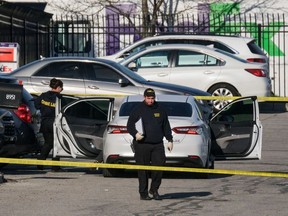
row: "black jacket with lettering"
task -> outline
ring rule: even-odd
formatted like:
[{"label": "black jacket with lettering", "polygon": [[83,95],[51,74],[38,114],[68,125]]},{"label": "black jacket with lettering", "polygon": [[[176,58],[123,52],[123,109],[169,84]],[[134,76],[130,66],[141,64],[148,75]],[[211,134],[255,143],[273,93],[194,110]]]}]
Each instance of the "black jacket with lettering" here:
[{"label": "black jacket with lettering", "polygon": [[43,93],[37,98],[36,98],[34,102],[36,109],[39,109],[41,113],[41,118],[42,122],[47,119],[55,119],[55,109],[56,97],[60,97],[60,95],[58,92],[48,91]]},{"label": "black jacket with lettering", "polygon": [[153,144],[162,143],[163,141],[163,137],[165,137],[168,141],[172,141],[173,137],[172,136],[170,124],[168,120],[168,117],[166,111],[155,101],[153,105],[149,106],[143,101],[139,106],[134,109],[130,115],[127,124],[127,128],[129,133],[135,138],[135,136],[137,132],[135,124],[141,117],[142,119],[143,126],[144,132],[144,139],[139,142],[140,143],[148,143]]}]

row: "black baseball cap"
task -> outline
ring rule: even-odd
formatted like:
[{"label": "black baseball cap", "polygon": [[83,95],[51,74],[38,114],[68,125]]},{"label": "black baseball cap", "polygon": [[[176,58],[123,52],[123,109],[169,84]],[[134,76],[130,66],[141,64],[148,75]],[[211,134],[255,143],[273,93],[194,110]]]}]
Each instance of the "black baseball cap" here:
[{"label": "black baseball cap", "polygon": [[144,96],[149,97],[155,97],[155,91],[151,88],[147,88],[144,92]]}]

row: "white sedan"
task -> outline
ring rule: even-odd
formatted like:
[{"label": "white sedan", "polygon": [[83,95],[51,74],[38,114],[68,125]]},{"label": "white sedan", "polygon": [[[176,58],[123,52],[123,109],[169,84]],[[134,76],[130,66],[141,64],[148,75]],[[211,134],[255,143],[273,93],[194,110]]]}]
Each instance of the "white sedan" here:
[{"label": "white sedan", "polygon": [[[148,80],[159,81],[169,83],[174,83],[199,89],[208,92],[214,96],[249,96],[253,95],[260,96],[270,96],[271,90],[271,82],[265,65],[261,63],[252,63],[238,57],[227,52],[221,50],[198,45],[180,44],[171,44],[167,45],[163,45],[147,47],[133,54],[118,63],[127,67]],[[220,100],[214,100],[214,109],[219,110],[230,101]]]},{"label": "white sedan", "polygon": [[[201,111],[197,101],[193,96],[173,95],[157,95],[156,99],[160,104],[166,108],[171,125],[174,143],[174,147],[172,152],[166,152],[167,160],[167,164],[171,166],[180,166],[214,168],[214,159],[218,160],[237,159],[261,159],[262,134],[263,128],[259,119],[259,110],[257,98],[255,96],[242,98],[233,101],[216,114],[209,120],[205,118]],[[53,152],[54,156],[80,158],[88,158],[100,161],[102,159],[107,163],[125,163],[123,164],[135,163],[134,158],[134,154],[130,145],[133,139],[128,132],[126,126],[129,115],[134,107],[143,100],[143,95],[135,95],[126,97],[117,112],[113,114],[114,98],[99,97],[83,98],[77,98],[63,95],[62,98],[56,98],[56,116],[54,126],[54,148]],[[115,169],[103,169],[103,176],[116,176],[121,174],[123,170]]]},{"label": "white sedan", "polygon": [[[175,166],[197,167],[204,168],[214,168],[214,158],[219,159],[261,159],[262,133],[262,126],[259,117],[259,112],[258,103],[256,97],[249,97],[243,98],[233,101],[209,120],[204,117],[195,99],[191,96],[161,95],[156,95],[156,101],[166,109],[171,126],[174,143],[174,147],[172,152],[166,151],[166,161],[168,165]],[[143,95],[137,95],[133,96],[127,96],[116,113],[113,119],[108,125],[103,137],[103,158],[105,163],[117,163],[126,164],[135,163],[134,154],[131,148],[132,138],[128,132],[126,127],[129,115],[136,105],[143,101]],[[104,169],[102,174],[106,177],[121,175],[121,170],[117,169]],[[167,144],[166,139],[163,144]]]}]

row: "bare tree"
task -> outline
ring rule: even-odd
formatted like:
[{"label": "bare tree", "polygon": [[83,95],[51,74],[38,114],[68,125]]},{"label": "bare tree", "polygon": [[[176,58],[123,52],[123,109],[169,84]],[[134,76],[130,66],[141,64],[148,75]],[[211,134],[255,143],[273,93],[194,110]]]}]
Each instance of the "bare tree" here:
[{"label": "bare tree", "polygon": [[[124,3],[137,4],[137,14],[139,11],[142,17],[141,30],[135,28],[135,31],[141,32],[143,38],[145,36],[154,35],[157,29],[165,31],[173,31],[173,27],[175,24],[176,18],[179,14],[183,16],[188,14],[191,15],[193,11],[197,10],[196,16],[202,18],[202,24],[207,26],[208,22],[211,22],[211,17],[208,18],[209,14],[205,14],[196,9],[199,7],[198,0],[191,1],[187,0],[129,0]],[[71,2],[66,0],[50,0],[49,3],[55,8],[62,11],[62,14],[83,15],[103,13],[105,8],[109,8],[113,10],[118,14],[126,18],[133,27],[133,21],[131,18],[131,11],[123,11],[119,5],[124,4],[122,0],[71,0]],[[285,10],[282,8],[278,8],[274,5],[280,0],[231,0],[223,10],[218,9],[209,13],[213,15],[214,22],[222,17],[231,15],[233,12],[238,10],[239,5],[241,5],[241,11],[238,11],[238,15],[248,13],[252,11],[264,12],[268,9],[274,8],[277,12]],[[201,0],[201,4],[211,4],[212,0]],[[212,4],[223,3],[223,0],[214,0]],[[200,28],[196,30],[198,31],[204,30]],[[184,7],[180,7],[180,5],[184,5]]]}]

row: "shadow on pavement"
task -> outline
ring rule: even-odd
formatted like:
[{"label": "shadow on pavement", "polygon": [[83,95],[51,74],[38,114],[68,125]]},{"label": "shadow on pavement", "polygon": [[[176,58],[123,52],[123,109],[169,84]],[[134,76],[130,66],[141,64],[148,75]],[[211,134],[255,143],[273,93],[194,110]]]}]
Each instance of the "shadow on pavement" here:
[{"label": "shadow on pavement", "polygon": [[162,195],[161,196],[162,199],[181,199],[193,197],[201,197],[208,196],[212,194],[211,192],[180,192],[178,193],[170,193]]}]

